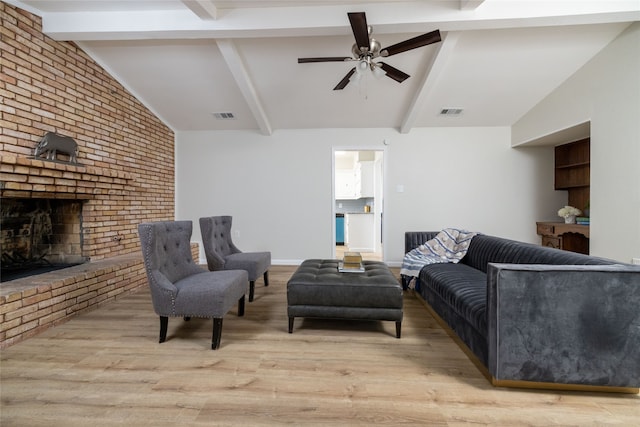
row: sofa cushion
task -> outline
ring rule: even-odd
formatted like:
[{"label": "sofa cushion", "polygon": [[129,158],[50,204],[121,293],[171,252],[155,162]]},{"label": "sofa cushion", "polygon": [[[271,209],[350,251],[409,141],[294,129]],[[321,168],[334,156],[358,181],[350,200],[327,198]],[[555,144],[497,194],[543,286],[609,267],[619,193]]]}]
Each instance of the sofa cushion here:
[{"label": "sofa cushion", "polygon": [[465,319],[483,336],[487,337],[486,301],[487,289],[486,274],[465,264],[432,264],[424,267],[419,274],[420,286],[425,286],[440,297],[442,301],[449,305],[459,316]]},{"label": "sofa cushion", "polygon": [[477,235],[472,239],[467,254],[460,262],[487,273],[488,263],[529,264],[576,265],[605,265],[612,264],[611,261],[587,255],[540,246],[487,235]]}]

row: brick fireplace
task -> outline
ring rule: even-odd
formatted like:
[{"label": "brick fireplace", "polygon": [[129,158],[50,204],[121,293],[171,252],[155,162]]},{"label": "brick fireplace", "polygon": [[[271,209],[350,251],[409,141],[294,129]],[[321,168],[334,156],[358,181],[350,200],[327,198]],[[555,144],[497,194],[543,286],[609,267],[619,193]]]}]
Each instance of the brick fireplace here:
[{"label": "brick fireplace", "polygon": [[[36,259],[45,253],[52,255],[62,247],[71,251],[56,257],[87,261],[79,266],[0,284],[0,348],[19,341],[77,313],[103,304],[147,284],[141,264],[137,225],[142,222],[174,219],[174,133],[74,43],[53,40],[42,33],[40,17],[0,1],[2,33],[0,73],[0,192],[3,216],[17,203],[26,204],[33,218],[2,224],[3,259],[29,257]],[[34,148],[47,131],[74,138],[78,145],[77,163],[57,162],[33,158]],[[59,229],[53,230],[56,220],[45,213],[54,208],[61,208],[63,220],[71,221],[61,228],[75,235],[57,243]],[[25,249],[20,247],[36,233],[50,226],[54,236],[45,237],[42,245]],[[5,231],[13,235],[10,243],[5,243]],[[27,250],[18,256],[17,250]]]},{"label": "brick fireplace", "polygon": [[[18,156],[4,155],[0,161],[2,172],[1,188],[3,221],[13,224],[11,228],[3,228],[3,243],[7,233],[13,234],[20,233],[18,229],[27,225],[14,224],[16,215],[23,215],[23,222],[30,218],[40,223],[40,228],[53,227],[57,221],[58,228],[54,234],[65,235],[67,254],[76,261],[95,260],[137,251],[135,212],[140,208],[131,204],[140,197],[132,192],[133,175],[127,172],[91,166],[78,165],[35,159],[30,156]],[[23,243],[14,240],[11,244],[18,245]],[[49,245],[45,250],[56,249]],[[8,250],[3,246],[3,256]],[[17,210],[29,211],[21,214]],[[42,254],[36,250],[35,255]]]},{"label": "brick fireplace", "polygon": [[16,278],[83,263],[87,260],[83,255],[82,210],[83,202],[78,200],[56,199],[42,199],[4,198],[0,207],[1,281],[8,281]]}]

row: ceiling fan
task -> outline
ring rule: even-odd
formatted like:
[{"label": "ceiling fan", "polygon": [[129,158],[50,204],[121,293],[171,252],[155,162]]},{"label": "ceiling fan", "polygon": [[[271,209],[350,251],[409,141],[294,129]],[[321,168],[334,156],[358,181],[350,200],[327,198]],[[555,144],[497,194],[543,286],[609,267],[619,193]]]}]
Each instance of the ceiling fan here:
[{"label": "ceiling fan", "polygon": [[398,43],[383,49],[378,41],[370,37],[371,27],[367,25],[365,12],[355,12],[348,15],[356,43],[352,47],[353,57],[322,57],[298,58],[298,63],[329,62],[345,62],[354,61],[358,62],[336,86],[334,90],[343,90],[355,75],[357,77],[369,68],[376,76],[385,75],[400,83],[411,76],[394,67],[383,62],[374,62],[373,60],[379,57],[386,57],[441,41],[440,32],[436,30]]}]

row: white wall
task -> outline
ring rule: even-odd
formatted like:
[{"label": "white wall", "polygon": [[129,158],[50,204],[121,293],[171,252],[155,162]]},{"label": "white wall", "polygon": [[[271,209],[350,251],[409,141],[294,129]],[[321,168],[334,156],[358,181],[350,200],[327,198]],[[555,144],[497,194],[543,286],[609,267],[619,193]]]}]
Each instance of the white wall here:
[{"label": "white wall", "polygon": [[628,262],[633,257],[640,257],[640,54],[640,24],[634,24],[617,39],[511,128],[415,128],[408,134],[399,134],[395,129],[320,129],[277,131],[269,138],[249,131],[179,132],[176,137],[176,218],[194,220],[194,241],[201,241],[197,220],[201,216],[228,214],[234,217],[235,242],[242,250],[271,250],[274,262],[287,264],[314,257],[324,258],[332,256],[332,148],[385,149],[384,252],[386,262],[396,266],[403,257],[404,232],[410,230],[435,230],[452,226],[524,241],[539,242],[534,223],[540,220],[558,220],[556,212],[566,201],[566,192],[553,190],[553,155],[551,147],[511,147],[586,121],[591,121],[591,254]]},{"label": "white wall", "polygon": [[590,254],[630,262],[632,257],[640,258],[640,22],[631,26],[594,58],[513,126],[513,143],[518,144],[549,134],[585,121],[591,121],[591,196]]},{"label": "white wall", "polygon": [[[535,230],[535,221],[555,218],[556,208],[566,201],[566,196],[553,191],[553,153],[550,147],[512,148],[509,128],[424,128],[413,130],[408,134],[399,134],[395,129],[321,129],[277,131],[267,137],[248,131],[178,132],[176,136],[176,218],[194,220],[193,241],[200,241],[198,218],[202,216],[234,215],[233,229],[240,232],[233,240],[243,251],[270,250],[274,264],[293,264],[308,258],[327,258],[332,256],[332,205],[332,148],[362,148],[384,150],[384,259],[392,265],[400,264],[404,251],[404,231],[437,230],[447,227],[459,227],[523,241],[540,242]],[[404,186],[404,192],[397,192],[399,184]]]}]

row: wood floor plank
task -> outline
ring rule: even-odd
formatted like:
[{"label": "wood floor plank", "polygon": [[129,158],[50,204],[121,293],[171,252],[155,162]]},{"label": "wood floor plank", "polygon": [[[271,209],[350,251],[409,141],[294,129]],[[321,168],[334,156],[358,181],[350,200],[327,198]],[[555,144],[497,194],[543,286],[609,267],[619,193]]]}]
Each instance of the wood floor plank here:
[{"label": "wood floor plank", "polygon": [[296,268],[275,265],[270,272],[270,287],[257,282],[255,301],[246,305],[245,317],[238,317],[235,308],[225,317],[220,350],[210,351],[211,319],[170,319],[166,343],[158,344],[159,321],[153,310],[147,289],[89,312],[2,351],[0,362],[0,426],[83,426],[140,425],[159,426],[238,425],[400,425],[576,425],[636,425],[640,415],[640,396],[632,395],[504,389],[492,387],[462,351],[440,327],[411,292],[406,294],[402,339],[395,339],[395,322],[379,322],[297,319],[292,334],[287,331],[286,282]]}]

